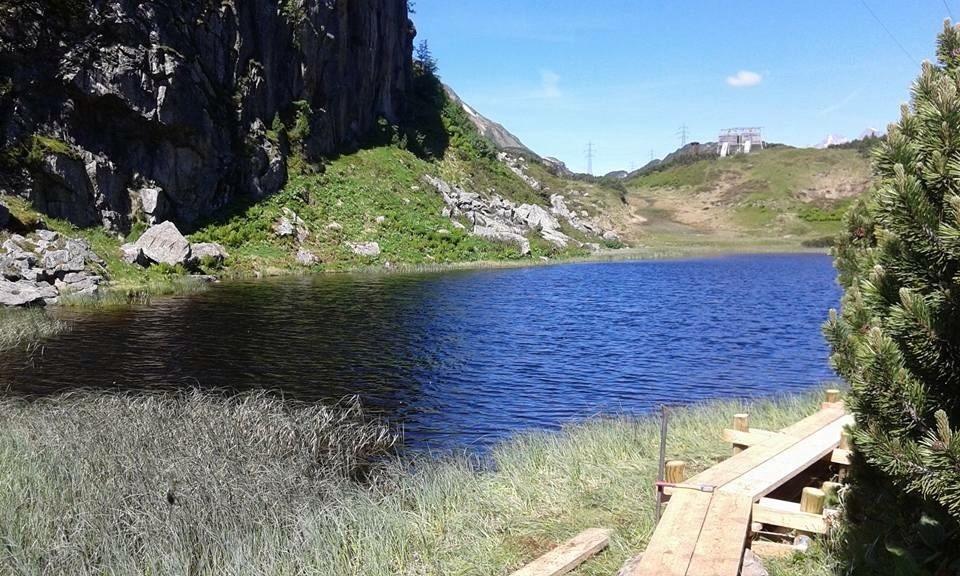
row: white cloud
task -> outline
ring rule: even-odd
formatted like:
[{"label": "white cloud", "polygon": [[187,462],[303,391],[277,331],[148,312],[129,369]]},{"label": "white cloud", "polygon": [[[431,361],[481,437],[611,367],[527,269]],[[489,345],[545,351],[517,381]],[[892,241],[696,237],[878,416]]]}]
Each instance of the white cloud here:
[{"label": "white cloud", "polygon": [[540,97],[546,99],[556,99],[561,97],[562,95],[559,85],[561,78],[557,73],[549,70],[541,70],[541,86]]},{"label": "white cloud", "polygon": [[727,85],[738,88],[756,86],[762,83],[763,77],[761,74],[754,72],[745,70],[741,70],[734,75],[726,78]]}]

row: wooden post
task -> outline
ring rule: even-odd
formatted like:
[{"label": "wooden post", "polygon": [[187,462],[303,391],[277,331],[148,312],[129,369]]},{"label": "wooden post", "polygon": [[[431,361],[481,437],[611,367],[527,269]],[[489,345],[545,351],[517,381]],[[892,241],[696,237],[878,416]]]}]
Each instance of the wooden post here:
[{"label": "wooden post", "polygon": [[839,449],[850,450],[851,448],[851,434],[847,431],[843,431],[841,435],[841,439],[839,445]]},{"label": "wooden post", "polygon": [[826,403],[838,403],[840,396],[840,389],[828,389],[826,392]]},{"label": "wooden post", "polygon": [[808,487],[803,489],[800,506],[802,512],[819,515],[822,515],[825,505],[826,495],[824,491],[816,488]]},{"label": "wooden post", "polygon": [[665,470],[665,481],[672,484],[680,484],[684,482],[685,478],[685,461],[674,460],[666,463]]},{"label": "wooden post", "polygon": [[[742,432],[749,432],[749,414],[736,414],[733,418],[733,429]],[[733,444],[733,454],[735,455],[743,451],[746,447],[742,445]]]},{"label": "wooden post", "polygon": [[[841,439],[839,444],[839,448],[845,450],[851,450],[851,434],[845,430],[841,433]],[[847,477],[848,471],[846,466],[840,466],[838,473],[838,478],[840,482],[845,482]]]},{"label": "wooden post", "polygon": [[828,505],[834,505],[838,503],[838,492],[843,485],[840,483],[827,481],[823,483],[821,489],[826,495]]}]

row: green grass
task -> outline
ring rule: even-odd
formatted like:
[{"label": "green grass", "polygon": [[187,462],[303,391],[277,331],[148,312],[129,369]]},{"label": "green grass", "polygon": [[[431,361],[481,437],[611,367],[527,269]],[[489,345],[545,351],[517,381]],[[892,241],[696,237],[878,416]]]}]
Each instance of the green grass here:
[{"label": "green grass", "polygon": [[[87,393],[29,403],[10,399],[0,403],[0,538],[6,544],[0,559],[0,574],[310,574],[343,576],[430,575],[505,575],[586,527],[600,526],[616,529],[609,549],[576,572],[579,576],[613,575],[627,559],[641,552],[652,531],[653,480],[656,472],[658,425],[654,419],[605,418],[571,426],[561,432],[524,434],[493,449],[488,467],[466,457],[397,459],[388,456],[393,437],[380,423],[365,421],[351,405],[346,412],[285,402],[261,395],[228,398],[201,394],[112,396]],[[734,412],[750,411],[753,425],[775,430],[816,411],[817,395],[751,403],[719,402],[673,412],[668,455],[687,460],[695,472],[729,456],[729,448],[718,437]],[[827,560],[821,558],[803,572],[789,562],[771,574],[810,574]]]},{"label": "green grass", "polygon": [[[231,255],[228,266],[237,270],[296,269],[295,256],[297,246],[294,239],[277,239],[270,228],[286,207],[292,210],[308,225],[311,234],[304,246],[321,259],[315,270],[339,271],[386,264],[411,265],[522,259],[516,247],[485,241],[457,228],[441,214],[444,206],[441,196],[421,179],[423,175],[436,173],[438,165],[419,159],[411,153],[392,146],[384,146],[360,151],[332,161],[321,174],[294,174],[281,193],[204,227],[191,236],[192,240],[218,242],[226,246]],[[351,242],[378,242],[383,253],[377,259],[354,255],[347,244]],[[533,257],[558,255],[554,249],[533,239]],[[452,158],[438,167],[455,175],[467,163]],[[487,167],[476,170],[488,176],[487,183],[516,177],[499,174]],[[461,173],[459,182],[472,177]]]},{"label": "green grass", "polygon": [[11,309],[0,307],[0,353],[14,348],[35,346],[44,339],[69,330],[69,324],[55,318],[42,309]]}]

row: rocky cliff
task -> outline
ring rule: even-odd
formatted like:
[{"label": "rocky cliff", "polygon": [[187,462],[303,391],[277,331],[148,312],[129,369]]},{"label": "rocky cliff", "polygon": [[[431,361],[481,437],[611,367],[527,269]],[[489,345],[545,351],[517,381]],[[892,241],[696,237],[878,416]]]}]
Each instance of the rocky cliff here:
[{"label": "rocky cliff", "polygon": [[136,216],[148,221],[172,220],[186,227],[239,197],[259,198],[275,192],[284,184],[290,150],[316,157],[354,145],[383,117],[395,122],[401,114],[412,71],[413,28],[403,0],[0,0],[0,193],[25,196],[40,210],[83,226],[102,225],[117,231],[127,230]]}]

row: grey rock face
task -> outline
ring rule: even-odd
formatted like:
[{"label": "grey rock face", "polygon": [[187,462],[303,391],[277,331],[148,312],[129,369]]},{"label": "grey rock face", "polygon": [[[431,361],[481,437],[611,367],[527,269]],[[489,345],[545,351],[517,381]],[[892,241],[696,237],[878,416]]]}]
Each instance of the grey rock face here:
[{"label": "grey rock face", "polygon": [[146,258],[155,263],[162,263],[170,265],[185,265],[191,260],[191,248],[190,244],[173,223],[168,221],[149,228],[136,242],[135,246],[141,250]]},{"label": "grey rock face", "polygon": [[[411,78],[414,29],[408,18],[406,0],[295,0],[292,10],[280,10],[278,0],[245,0],[241,2],[101,0],[91,3],[26,1],[8,2],[0,19],[0,56],[6,77],[13,78],[17,89],[0,94],[0,148],[29,144],[36,133],[57,144],[44,146],[41,166],[6,169],[0,178],[46,213],[83,226],[101,225],[127,232],[133,212],[142,208],[149,221],[170,221],[187,226],[239,196],[259,198],[274,193],[285,183],[288,150],[266,131],[276,116],[292,127],[300,101],[309,104],[309,135],[303,143],[307,156],[316,157],[356,144],[374,128],[378,118],[400,119]],[[69,10],[69,14],[50,14],[55,10]]]}]

